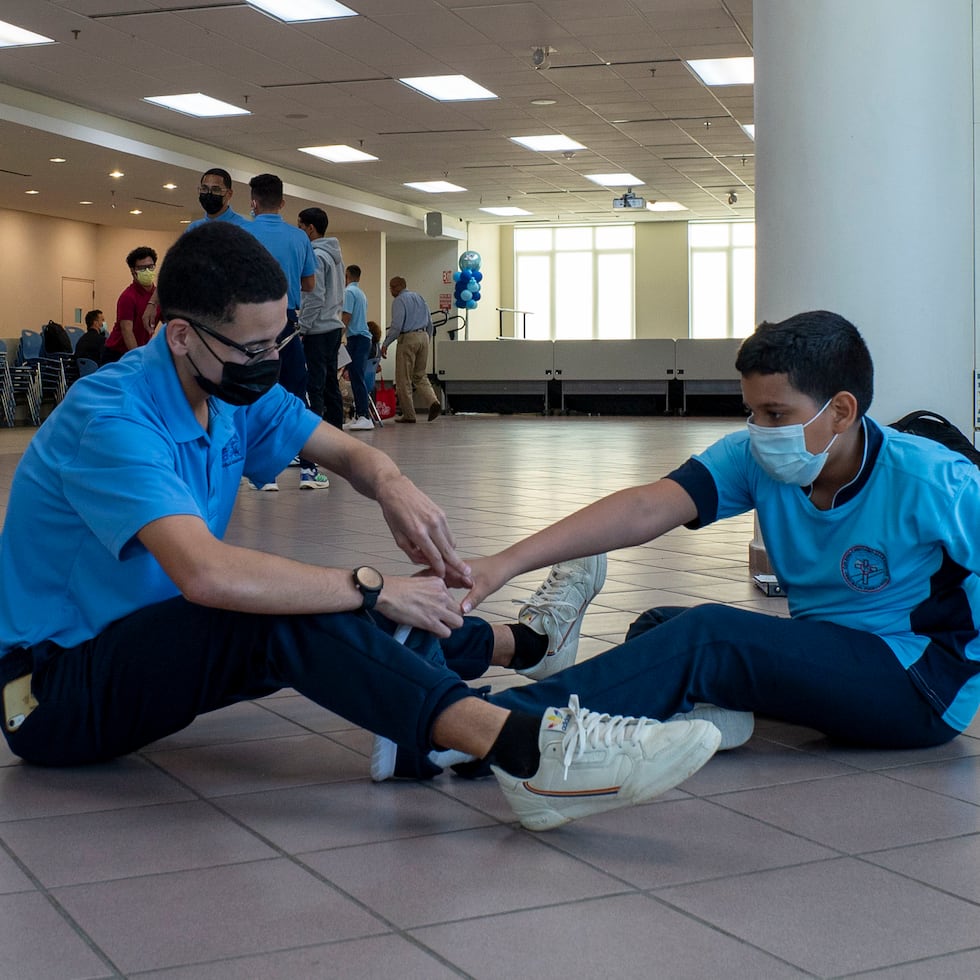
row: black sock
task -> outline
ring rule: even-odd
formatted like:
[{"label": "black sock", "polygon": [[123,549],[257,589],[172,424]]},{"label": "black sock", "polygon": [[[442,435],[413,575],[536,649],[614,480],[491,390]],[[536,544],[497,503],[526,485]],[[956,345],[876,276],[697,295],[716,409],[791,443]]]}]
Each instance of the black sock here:
[{"label": "black sock", "polygon": [[532,776],[537,772],[540,762],[540,751],[538,745],[538,738],[541,722],[538,716],[512,710],[485,760],[514,776],[523,778]]},{"label": "black sock", "polygon": [[515,651],[510,667],[515,670],[525,670],[535,666],[543,659],[547,652],[548,644],[548,637],[533,630],[527,625],[520,623],[507,624],[513,635],[515,644]]}]

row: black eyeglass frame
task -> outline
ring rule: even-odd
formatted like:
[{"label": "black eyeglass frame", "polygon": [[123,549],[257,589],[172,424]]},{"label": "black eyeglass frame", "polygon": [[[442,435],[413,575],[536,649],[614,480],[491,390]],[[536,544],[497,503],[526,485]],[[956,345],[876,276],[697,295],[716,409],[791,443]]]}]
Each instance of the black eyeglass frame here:
[{"label": "black eyeglass frame", "polygon": [[172,319],[177,318],[185,320],[197,331],[208,335],[217,340],[224,345],[240,352],[250,361],[258,359],[280,351],[289,343],[299,335],[298,327],[281,340],[270,346],[259,348],[250,348],[230,339],[214,329],[184,314],[173,314],[164,319]]}]

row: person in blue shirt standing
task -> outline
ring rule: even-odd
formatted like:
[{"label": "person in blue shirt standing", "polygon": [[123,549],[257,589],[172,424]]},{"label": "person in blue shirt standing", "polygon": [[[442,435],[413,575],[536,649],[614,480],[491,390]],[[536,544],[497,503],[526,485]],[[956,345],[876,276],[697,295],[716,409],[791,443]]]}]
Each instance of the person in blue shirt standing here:
[{"label": "person in blue shirt standing", "polygon": [[205,214],[188,225],[185,231],[190,231],[210,221],[223,221],[246,227],[250,224],[249,220],[236,212],[231,206],[231,200],[233,196],[232,178],[228,172],[222,168],[214,167],[205,172],[201,177],[198,200]]},{"label": "person in blue shirt standing", "polygon": [[354,401],[354,419],[343,427],[350,431],[369,431],[375,427],[370,417],[367,386],[365,381],[371,346],[371,334],[366,320],[367,300],[360,286],[361,268],[355,264],[347,265],[345,274],[346,284],[344,294],[342,318],[347,332],[347,350],[351,360],[349,374]]},{"label": "person in blue shirt standing", "polygon": [[428,406],[427,415],[428,421],[434,421],[441,413],[441,404],[434,392],[426,373],[430,346],[431,316],[423,298],[417,293],[407,289],[406,279],[397,275],[389,281],[389,289],[392,296],[391,320],[381,350],[381,356],[386,357],[389,346],[397,340],[396,355],[396,388],[401,414],[394,421],[404,423],[416,423],[413,390],[419,393]]},{"label": "person in blue shirt standing", "polygon": [[[277,175],[265,173],[250,179],[251,203],[254,219],[245,226],[266,248],[281,265],[288,284],[286,322],[279,341],[297,332],[302,293],[312,292],[315,287],[316,261],[309,237],[297,227],[285,222],[280,213],[285,204],[282,180]],[[303,347],[299,341],[285,345],[280,356],[281,363],[280,384],[303,401],[307,399],[307,367]],[[320,473],[312,461],[301,458],[301,489],[329,488],[329,479]],[[264,484],[261,489],[278,491],[278,482],[274,480]]]}]

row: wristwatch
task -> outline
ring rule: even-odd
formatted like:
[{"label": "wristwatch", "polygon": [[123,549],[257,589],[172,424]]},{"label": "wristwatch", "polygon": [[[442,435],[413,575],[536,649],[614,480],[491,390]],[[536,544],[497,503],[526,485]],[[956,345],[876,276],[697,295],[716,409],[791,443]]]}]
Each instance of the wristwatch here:
[{"label": "wristwatch", "polygon": [[356,587],[362,595],[362,609],[369,610],[374,608],[385,581],[380,572],[370,566],[359,566],[353,570],[353,579]]}]

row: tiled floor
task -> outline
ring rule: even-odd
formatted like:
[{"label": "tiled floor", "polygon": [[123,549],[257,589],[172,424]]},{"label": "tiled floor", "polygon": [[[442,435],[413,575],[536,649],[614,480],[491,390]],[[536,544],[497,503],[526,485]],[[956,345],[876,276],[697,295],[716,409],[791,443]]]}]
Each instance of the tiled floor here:
[{"label": "tiled floor", "polygon": [[[445,776],[430,783],[372,785],[367,777],[369,736],[291,692],[201,718],[187,730],[114,764],[73,771],[45,771],[23,766],[0,746],[0,976],[1,980],[117,977],[198,978],[507,978],[530,977],[781,978],[785,977],[970,978],[980,974],[980,724],[944,749],[914,752],[851,751],[811,731],[762,721],[748,746],[715,758],[687,784],[657,801],[538,835],[518,829],[492,780],[472,783]],[[385,449],[446,508],[467,554],[492,551],[607,491],[659,476],[737,424],[726,420],[455,417],[413,427],[390,426],[362,437]],[[614,645],[636,613],[653,604],[721,600],[784,614],[783,600],[764,598],[749,585],[745,561],[752,522],[747,518],[698,532],[675,531],[657,544],[612,554],[606,586],[586,617],[582,656]],[[243,490],[231,533],[234,542],[345,568],[365,559],[391,573],[408,570],[375,509],[338,478],[327,492],[300,493],[295,469],[282,477],[278,495]],[[1,430],[0,507],[20,451],[32,430]],[[485,604],[488,619],[511,619],[517,599],[538,582],[537,574],[508,587]]]}]

